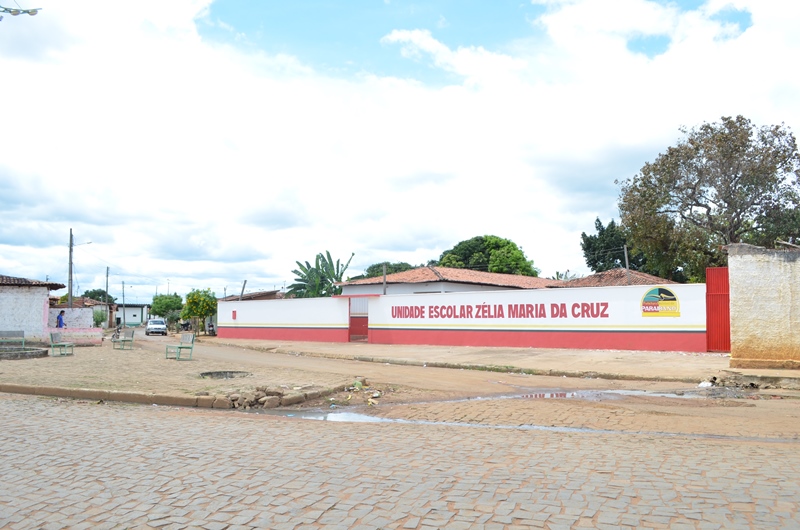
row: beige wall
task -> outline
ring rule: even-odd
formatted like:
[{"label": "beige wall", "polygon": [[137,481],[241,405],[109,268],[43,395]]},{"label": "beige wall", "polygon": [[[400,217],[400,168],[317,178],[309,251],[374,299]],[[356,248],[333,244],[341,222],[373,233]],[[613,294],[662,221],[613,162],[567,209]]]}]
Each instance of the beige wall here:
[{"label": "beige wall", "polygon": [[800,250],[771,250],[744,244],[733,244],[728,247],[729,259],[731,346],[731,367],[742,368],[800,368]]}]

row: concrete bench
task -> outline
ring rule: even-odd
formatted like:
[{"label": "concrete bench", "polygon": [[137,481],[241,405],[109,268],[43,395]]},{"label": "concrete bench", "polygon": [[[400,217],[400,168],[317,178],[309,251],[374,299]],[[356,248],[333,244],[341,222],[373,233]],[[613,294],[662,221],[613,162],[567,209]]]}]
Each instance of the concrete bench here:
[{"label": "concrete bench", "polygon": [[125,350],[126,349],[133,349],[134,335],[135,330],[131,329],[125,329],[119,337],[111,339],[112,343],[112,348],[115,349]]},{"label": "concrete bench", "polygon": [[66,342],[62,340],[62,333],[50,333],[50,339],[52,351],[52,356],[59,356],[74,355],[74,343]]},{"label": "concrete bench", "polygon": [[193,347],[195,338],[195,334],[191,333],[183,333],[181,336],[180,344],[174,345],[166,345],[166,359],[187,360],[191,360],[193,351]]},{"label": "concrete bench", "polygon": [[24,350],[25,344],[24,331],[0,331],[0,343],[4,344],[7,343],[19,343]]}]

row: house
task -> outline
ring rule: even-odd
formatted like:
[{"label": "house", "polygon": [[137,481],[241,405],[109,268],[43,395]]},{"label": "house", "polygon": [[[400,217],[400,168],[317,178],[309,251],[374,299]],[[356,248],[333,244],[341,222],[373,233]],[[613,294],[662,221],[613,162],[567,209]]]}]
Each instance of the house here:
[{"label": "house", "polygon": [[[111,316],[116,310],[116,305],[112,303],[101,302],[87,297],[74,297],[72,303],[72,309],[75,314],[75,318],[81,321],[81,327],[93,327],[94,323],[94,311],[102,311],[105,315],[105,321],[101,327],[109,327],[111,324],[110,320]],[[54,327],[55,320],[58,313],[61,309],[69,309],[69,304],[65,302],[59,302],[60,299],[51,297],[50,302],[50,317],[49,319],[50,327]]]},{"label": "house", "polygon": [[270,300],[281,299],[284,297],[284,293],[280,290],[273,290],[269,291],[261,291],[246,293],[242,295],[231,295],[217,300],[219,301],[231,301],[262,300]]},{"label": "house", "polygon": [[356,296],[390,294],[409,294],[489,291],[516,289],[537,289],[562,286],[564,281],[527,276],[486,272],[463,269],[432,266],[425,266],[402,272],[385,275],[385,290],[383,276],[348,281],[337,284],[342,287],[342,296]]},{"label": "house", "polygon": [[115,313],[115,322],[117,325],[132,326],[139,326],[145,324],[148,317],[150,308],[149,304],[132,304],[130,303],[125,305],[117,304],[117,309]]},{"label": "house", "polygon": [[676,282],[638,271],[621,268],[616,268],[586,276],[566,281],[554,287],[567,287],[571,288],[582,287],[604,287],[634,285],[647,285],[676,284]]},{"label": "house", "polygon": [[59,290],[67,286],[55,282],[43,281],[0,275],[0,329],[7,330],[21,330],[25,332],[26,339],[37,341],[48,341],[48,326],[49,294],[51,290]]}]

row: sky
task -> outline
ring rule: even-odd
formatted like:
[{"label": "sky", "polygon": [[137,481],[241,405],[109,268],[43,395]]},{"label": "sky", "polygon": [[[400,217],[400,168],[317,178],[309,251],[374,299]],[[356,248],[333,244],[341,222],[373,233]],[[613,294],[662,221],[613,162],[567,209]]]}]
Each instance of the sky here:
[{"label": "sky", "polygon": [[209,288],[218,296],[254,291],[280,289],[292,284],[297,261],[313,263],[315,254],[326,251],[344,263],[354,254],[346,276],[355,276],[375,262],[424,263],[464,240],[490,234],[515,241],[546,278],[562,272],[589,275],[580,246],[581,232],[594,233],[594,221],[618,220],[619,184],[684,136],[679,129],[742,114],[758,125],[800,126],[800,72],[794,65],[800,53],[800,3],[781,0],[415,0],[189,0],[118,2],[91,0],[0,0],[2,7],[42,8],[36,16],[5,14],[0,24],[0,77],[4,87],[0,109],[0,274],[68,284],[70,229],[73,234],[73,294],[100,287],[130,303],[148,303],[153,295]]}]

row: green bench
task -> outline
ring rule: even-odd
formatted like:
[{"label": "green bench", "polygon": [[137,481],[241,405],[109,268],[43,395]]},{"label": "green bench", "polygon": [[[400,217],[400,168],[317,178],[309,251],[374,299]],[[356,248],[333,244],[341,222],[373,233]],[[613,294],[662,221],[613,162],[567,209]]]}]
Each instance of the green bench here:
[{"label": "green bench", "polygon": [[24,331],[0,331],[0,344],[11,343],[20,343],[22,348],[24,349],[25,345]]},{"label": "green bench", "polygon": [[59,356],[74,355],[74,343],[66,342],[62,340],[62,333],[50,333],[50,339],[52,351],[52,356]]},{"label": "green bench", "polygon": [[133,349],[134,335],[134,329],[125,329],[119,337],[111,339],[112,343],[112,348],[115,349],[125,350],[126,349]]},{"label": "green bench", "polygon": [[195,338],[195,334],[191,333],[183,333],[181,336],[180,344],[174,345],[167,345],[165,359],[187,360],[191,360],[193,351],[193,347]]}]

